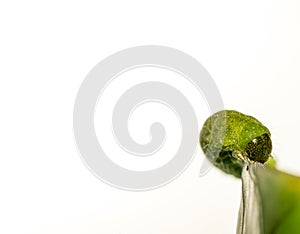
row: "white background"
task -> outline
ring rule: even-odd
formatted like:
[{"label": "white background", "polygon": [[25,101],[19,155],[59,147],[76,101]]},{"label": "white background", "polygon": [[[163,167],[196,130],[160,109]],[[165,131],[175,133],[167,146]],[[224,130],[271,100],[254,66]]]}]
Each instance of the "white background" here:
[{"label": "white background", "polygon": [[[182,175],[170,184],[157,190],[136,193],[118,190],[101,182],[89,172],[80,159],[73,139],[72,122],[72,111],[76,94],[85,76],[93,66],[106,57],[122,49],[138,45],[153,44],[173,47],[192,55],[209,71],[219,88],[227,109],[234,109],[255,116],[271,129],[275,155],[281,169],[300,174],[300,159],[298,150],[300,126],[299,94],[300,62],[300,4],[297,0],[277,1],[242,1],[238,0],[184,1],[154,1],[52,1],[48,3],[41,1],[0,1],[0,106],[1,110],[0,129],[0,233],[54,233],[58,234],[73,233],[95,234],[182,233],[234,233],[241,192],[241,182],[213,168],[205,177],[198,177],[199,169],[203,160],[203,154],[199,149],[192,163]],[[137,111],[136,118],[130,125],[135,138],[143,137],[140,142],[147,141],[147,128],[142,129],[143,119]],[[200,95],[198,111],[200,125],[208,115]]]}]

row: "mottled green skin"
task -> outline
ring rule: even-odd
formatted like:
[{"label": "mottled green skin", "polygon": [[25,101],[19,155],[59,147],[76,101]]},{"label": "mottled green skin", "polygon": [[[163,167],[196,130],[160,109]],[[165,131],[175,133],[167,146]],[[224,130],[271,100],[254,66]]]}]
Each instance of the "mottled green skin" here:
[{"label": "mottled green skin", "polygon": [[[207,158],[217,167],[227,173],[232,174],[237,177],[241,177],[242,168],[247,160],[252,161],[256,161],[264,163],[268,158],[271,152],[272,147],[270,137],[270,132],[263,124],[253,117],[231,110],[223,110],[212,115],[206,120],[200,133],[200,144]],[[257,139],[266,139],[267,138],[267,143],[261,140],[257,146],[252,142],[258,142]],[[250,158],[251,152],[255,152],[255,155]]]}]

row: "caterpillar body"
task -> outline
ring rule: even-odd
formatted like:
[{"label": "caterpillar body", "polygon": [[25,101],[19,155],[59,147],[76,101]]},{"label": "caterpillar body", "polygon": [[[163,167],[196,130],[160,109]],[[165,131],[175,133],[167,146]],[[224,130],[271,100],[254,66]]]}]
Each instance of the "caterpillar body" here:
[{"label": "caterpillar body", "polygon": [[200,133],[200,144],[203,151],[207,158],[218,168],[227,173],[232,174],[237,177],[241,177],[241,172],[243,167],[246,162],[248,163],[255,162],[264,163],[269,159],[272,149],[272,144],[270,130],[254,117],[232,110],[222,110],[209,117],[205,122]]}]

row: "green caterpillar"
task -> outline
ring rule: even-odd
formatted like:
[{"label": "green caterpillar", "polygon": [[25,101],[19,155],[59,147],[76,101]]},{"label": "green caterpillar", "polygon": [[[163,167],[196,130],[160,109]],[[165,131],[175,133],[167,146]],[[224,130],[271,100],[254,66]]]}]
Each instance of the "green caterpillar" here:
[{"label": "green caterpillar", "polygon": [[207,119],[204,124],[200,133],[200,144],[204,153],[213,164],[224,172],[228,173],[240,178],[241,176],[242,169],[246,162],[250,163],[253,162],[265,163],[269,159],[272,149],[272,144],[270,130],[255,118],[233,110],[224,110],[214,114]]}]

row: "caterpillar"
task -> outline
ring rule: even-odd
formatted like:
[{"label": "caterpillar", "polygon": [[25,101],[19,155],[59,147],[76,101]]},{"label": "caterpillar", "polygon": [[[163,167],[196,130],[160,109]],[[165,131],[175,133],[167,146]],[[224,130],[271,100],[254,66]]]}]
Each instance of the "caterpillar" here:
[{"label": "caterpillar", "polygon": [[240,178],[243,166],[247,163],[251,163],[255,162],[264,163],[268,160],[271,154],[272,148],[271,134],[267,127],[266,127],[254,117],[240,113],[240,112],[232,110],[222,110],[209,117],[205,122],[200,132],[200,136],[199,138],[201,147],[208,160],[212,162],[217,167],[226,173],[231,174],[239,178]]}]

